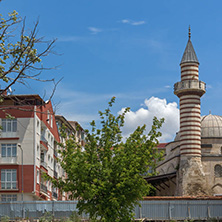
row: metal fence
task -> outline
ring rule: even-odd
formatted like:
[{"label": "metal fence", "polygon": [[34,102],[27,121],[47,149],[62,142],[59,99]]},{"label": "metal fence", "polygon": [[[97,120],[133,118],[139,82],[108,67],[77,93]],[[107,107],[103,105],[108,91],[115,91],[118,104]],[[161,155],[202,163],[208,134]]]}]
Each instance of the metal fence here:
[{"label": "metal fence", "polygon": [[212,218],[222,219],[222,200],[167,200],[163,201],[159,200],[153,201],[141,201],[141,207],[137,206],[135,208],[135,218],[146,218],[156,220],[178,220],[193,219],[198,220],[196,219],[204,220]]},{"label": "metal fence", "polygon": [[[145,200],[140,202],[142,206],[135,206],[135,219],[146,218],[150,220],[176,220],[195,219],[204,220],[212,218],[222,219],[222,200]],[[46,212],[50,212],[55,218],[59,218],[70,217],[73,212],[77,211],[76,207],[77,203],[76,201],[36,201],[26,202],[17,201],[15,202],[0,202],[0,217],[7,216],[12,219],[21,218],[39,218],[43,216]],[[82,219],[83,218],[87,219],[87,215],[82,215]]]}]

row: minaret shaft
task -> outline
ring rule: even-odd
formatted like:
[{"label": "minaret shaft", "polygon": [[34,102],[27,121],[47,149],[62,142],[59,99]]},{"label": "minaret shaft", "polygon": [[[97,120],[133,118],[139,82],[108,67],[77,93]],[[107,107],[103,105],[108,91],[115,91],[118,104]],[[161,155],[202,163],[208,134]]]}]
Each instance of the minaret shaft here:
[{"label": "minaret shaft", "polygon": [[181,63],[181,81],[175,84],[175,89],[174,93],[179,97],[180,101],[180,152],[181,156],[185,155],[192,156],[201,156],[201,128],[200,105],[200,100],[201,96],[205,93],[205,83],[199,81],[198,63],[187,62],[189,63]]}]

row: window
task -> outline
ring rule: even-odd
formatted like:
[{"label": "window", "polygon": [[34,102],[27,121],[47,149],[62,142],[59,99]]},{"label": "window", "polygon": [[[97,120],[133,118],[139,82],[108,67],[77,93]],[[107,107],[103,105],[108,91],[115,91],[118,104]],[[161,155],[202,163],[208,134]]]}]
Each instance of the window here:
[{"label": "window", "polygon": [[47,112],[47,121],[50,121],[50,114],[48,109]]},{"label": "window", "polygon": [[51,128],[53,128],[53,115],[51,115],[51,123],[50,121],[51,124]]},{"label": "window", "polygon": [[39,128],[40,123],[38,119],[37,121],[37,127],[39,130]]},{"label": "window", "polygon": [[16,132],[17,130],[17,119],[2,119],[2,132]]},{"label": "window", "polygon": [[44,152],[41,152],[41,157],[40,155],[41,161],[42,162],[46,161],[45,160],[45,156]]},{"label": "window", "polygon": [[40,148],[39,144],[37,144],[37,155],[39,155],[39,152]]},{"label": "window", "polygon": [[52,186],[52,183],[50,182],[48,182],[48,187],[49,191],[52,191],[51,187],[52,188],[51,184]]},{"label": "window", "polygon": [[218,164],[216,166],[215,164],[214,171],[215,177],[222,177],[222,166]]},{"label": "window", "polygon": [[81,132],[81,139],[84,140],[84,136],[85,138],[84,133],[84,132]]},{"label": "window", "polygon": [[15,169],[4,169],[2,170],[1,171],[1,189],[5,189],[8,190],[13,189],[17,189],[17,170]]},{"label": "window", "polygon": [[2,194],[1,197],[1,201],[5,202],[16,201],[17,201],[17,195],[11,194],[7,194],[9,195]]},{"label": "window", "polygon": [[16,157],[17,155],[17,144],[1,144],[1,157]]}]

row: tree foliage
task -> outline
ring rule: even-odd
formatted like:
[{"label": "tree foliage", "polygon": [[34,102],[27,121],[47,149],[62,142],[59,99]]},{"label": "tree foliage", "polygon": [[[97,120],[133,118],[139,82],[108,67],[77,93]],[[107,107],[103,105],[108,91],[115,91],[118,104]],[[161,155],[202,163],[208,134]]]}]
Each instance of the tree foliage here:
[{"label": "tree foliage", "polygon": [[[37,38],[37,31],[38,23],[37,21],[32,30],[27,33],[25,29],[25,20],[20,17],[16,11],[11,12],[13,13],[9,13],[7,18],[4,18],[0,13],[0,70],[1,88],[0,95],[5,91],[9,89],[11,86],[17,82],[24,84],[26,84],[28,79],[32,79],[42,81],[54,81],[54,79],[48,79],[42,80],[39,76],[41,72],[44,68],[41,62],[42,57],[46,56],[50,53],[55,40],[49,41],[43,41],[43,38]],[[39,52],[37,49],[37,45],[41,44]]]},{"label": "tree foliage", "polygon": [[65,144],[60,144],[61,148],[60,153],[61,157],[60,164],[67,174],[67,179],[52,179],[54,186],[58,187],[62,190],[69,193],[71,199],[77,199],[80,213],[84,212],[89,214],[91,218],[99,218],[103,221],[110,222],[116,221],[127,222],[131,221],[133,217],[132,214],[135,206],[142,197],[148,195],[151,187],[144,179],[142,175],[146,174],[150,168],[155,168],[156,162],[160,160],[161,155],[156,148],[158,142],[157,138],[162,134],[158,130],[163,123],[163,119],[159,120],[154,118],[152,127],[148,135],[144,135],[145,129],[145,125],[136,129],[127,139],[123,139],[121,130],[124,124],[124,116],[129,111],[129,107],[121,114],[116,117],[112,114],[110,110],[116,98],[112,98],[107,109],[103,112],[99,112],[100,118],[100,127],[95,126],[95,121],[91,122],[92,129],[91,132],[87,131],[86,140],[86,144],[84,148],[81,147],[74,137],[67,139]]}]

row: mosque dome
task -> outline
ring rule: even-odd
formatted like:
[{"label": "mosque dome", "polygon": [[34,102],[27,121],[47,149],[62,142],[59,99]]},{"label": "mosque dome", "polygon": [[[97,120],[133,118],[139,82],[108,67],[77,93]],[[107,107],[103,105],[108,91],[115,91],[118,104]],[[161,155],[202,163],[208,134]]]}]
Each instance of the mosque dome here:
[{"label": "mosque dome", "polygon": [[202,138],[211,137],[221,137],[222,139],[222,118],[221,116],[209,114],[210,115],[208,115],[201,117],[201,136]]}]

